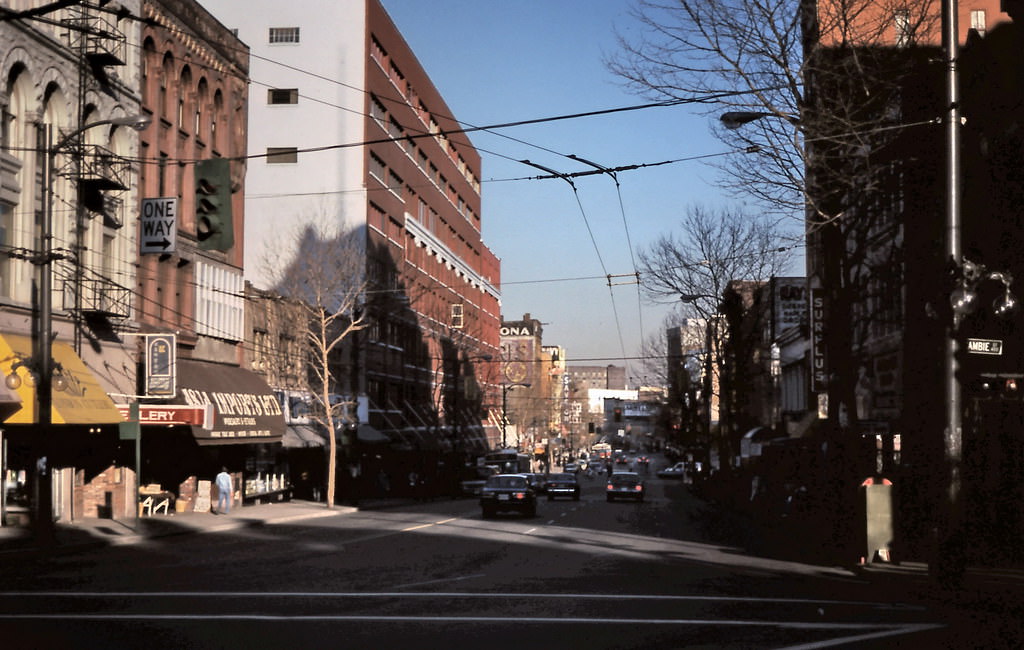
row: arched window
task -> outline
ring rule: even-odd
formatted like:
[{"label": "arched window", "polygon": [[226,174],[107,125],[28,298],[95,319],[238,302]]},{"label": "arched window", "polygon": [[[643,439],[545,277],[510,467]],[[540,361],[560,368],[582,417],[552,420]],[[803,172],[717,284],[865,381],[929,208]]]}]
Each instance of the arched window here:
[{"label": "arched window", "polygon": [[228,123],[224,114],[224,103],[222,91],[218,89],[215,93],[211,118],[210,129],[210,139],[211,145],[214,151],[224,151],[224,129],[220,126]]},{"label": "arched window", "polygon": [[204,122],[206,116],[204,112],[208,110],[209,98],[209,87],[206,79],[202,78],[199,82],[195,97],[193,132],[198,141],[204,142],[208,139],[207,130],[207,126]]},{"label": "arched window", "polygon": [[174,60],[171,52],[164,55],[162,66],[162,73],[160,77],[159,96],[159,105],[160,117],[165,120],[170,120],[173,115],[174,108],[170,105],[171,98],[168,89],[168,85],[174,82],[176,76],[174,72]]},{"label": "arched window", "polygon": [[194,93],[191,69],[186,65],[182,70],[180,77],[180,82],[178,86],[176,123],[179,129],[186,132],[192,125],[191,104],[194,99]]}]

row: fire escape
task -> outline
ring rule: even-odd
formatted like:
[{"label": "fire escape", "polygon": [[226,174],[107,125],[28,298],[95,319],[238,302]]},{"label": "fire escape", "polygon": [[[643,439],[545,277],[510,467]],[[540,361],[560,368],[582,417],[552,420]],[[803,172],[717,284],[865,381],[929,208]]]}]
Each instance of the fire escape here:
[{"label": "fire escape", "polygon": [[[73,273],[62,282],[63,308],[73,314],[76,322],[75,347],[80,349],[83,325],[98,335],[110,331],[110,319],[125,319],[131,316],[131,290],[108,276],[107,259],[97,272],[86,275],[87,233],[91,223],[99,218],[104,229],[115,231],[123,227],[122,211],[123,199],[118,195],[130,187],[131,163],[102,145],[86,144],[84,132],[78,132],[68,144],[56,173],[71,180],[75,185],[77,200],[75,209]],[[104,94],[113,94],[111,77],[107,68],[125,65],[126,35],[117,28],[117,22],[82,5],[69,8],[60,23],[62,30],[61,36],[70,50],[78,54],[78,120],[87,120],[86,96],[91,89]]]}]

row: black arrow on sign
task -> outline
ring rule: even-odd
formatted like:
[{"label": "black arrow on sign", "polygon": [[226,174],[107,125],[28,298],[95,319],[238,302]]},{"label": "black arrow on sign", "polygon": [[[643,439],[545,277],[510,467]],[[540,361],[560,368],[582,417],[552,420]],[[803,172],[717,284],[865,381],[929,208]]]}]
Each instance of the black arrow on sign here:
[{"label": "black arrow on sign", "polygon": [[144,242],[145,247],[151,247],[158,246],[166,249],[172,244],[166,237],[161,241],[156,241],[148,240]]}]

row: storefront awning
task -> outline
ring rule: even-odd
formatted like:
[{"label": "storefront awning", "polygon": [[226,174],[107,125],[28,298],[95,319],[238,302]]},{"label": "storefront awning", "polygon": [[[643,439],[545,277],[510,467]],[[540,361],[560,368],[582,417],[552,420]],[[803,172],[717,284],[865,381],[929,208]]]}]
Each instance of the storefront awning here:
[{"label": "storefront awning", "polygon": [[282,446],[286,448],[307,448],[324,447],[327,443],[326,437],[320,434],[314,427],[307,425],[289,425],[286,428],[282,441]]},{"label": "storefront awning", "polygon": [[280,402],[265,381],[253,372],[234,366],[191,360],[179,360],[176,365],[178,384],[178,395],[175,402],[192,406],[212,405],[214,409],[212,428],[192,426],[192,432],[200,445],[280,442],[285,432],[285,422]]},{"label": "storefront awning", "polygon": [[359,441],[367,444],[386,443],[390,442],[391,438],[370,425],[363,423],[359,423],[357,430],[357,437]]},{"label": "storefront awning", "polygon": [[[97,379],[70,345],[56,341],[51,344],[51,356],[54,366],[54,389],[52,393],[51,422],[55,424],[115,424],[123,421],[122,416]],[[20,384],[13,392],[19,407],[3,421],[7,424],[30,424],[36,422],[36,397],[35,382],[29,372],[34,346],[31,338],[24,334],[0,334],[0,377],[5,378],[14,373],[20,378]],[[0,396],[0,405],[8,408],[11,404],[11,396]]]}]

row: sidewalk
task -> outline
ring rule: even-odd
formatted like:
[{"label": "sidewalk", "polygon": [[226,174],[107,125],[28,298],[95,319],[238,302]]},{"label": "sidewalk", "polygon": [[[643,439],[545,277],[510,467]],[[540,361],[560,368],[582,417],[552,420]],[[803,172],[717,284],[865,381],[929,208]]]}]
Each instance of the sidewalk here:
[{"label": "sidewalk", "polygon": [[11,526],[0,527],[0,559],[14,555],[42,553],[49,554],[66,552],[92,546],[97,547],[140,543],[152,538],[207,532],[221,532],[259,525],[274,525],[334,516],[354,512],[356,508],[339,505],[330,510],[322,503],[299,500],[236,507],[227,515],[191,512],[162,514],[140,517],[137,521],[94,518],[85,518],[70,524],[55,524],[53,540],[43,543],[33,538],[28,528]]}]

